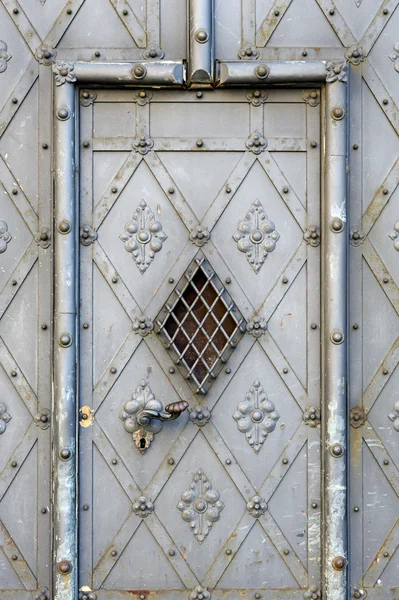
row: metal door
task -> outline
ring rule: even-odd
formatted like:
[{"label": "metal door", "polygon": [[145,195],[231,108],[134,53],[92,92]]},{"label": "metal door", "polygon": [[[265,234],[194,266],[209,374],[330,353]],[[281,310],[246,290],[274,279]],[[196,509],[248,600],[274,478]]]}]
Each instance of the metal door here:
[{"label": "metal door", "polygon": [[[292,597],[294,593],[320,587],[320,113],[320,89],[277,91],[248,88],[230,91],[86,90],[81,92],[80,249],[80,468],[80,587],[94,589],[98,597],[187,598]],[[190,406],[173,423],[155,413],[182,401]],[[156,410],[146,427],[142,410]]]},{"label": "metal door", "polygon": [[[399,14],[398,0],[232,0],[228,3],[194,0],[0,0],[0,599],[169,598],[301,597],[395,599],[397,595],[398,531],[398,301],[397,242]],[[152,394],[161,419],[138,427],[136,407]],[[350,190],[348,220],[345,214],[345,170]],[[164,411],[166,405],[183,401],[190,406],[174,419],[183,405]],[[261,413],[267,426],[262,445],[259,437]],[[208,292],[194,284],[210,276]],[[190,331],[186,335],[175,319],[183,319]],[[347,111],[344,91],[350,78]],[[206,332],[196,332],[203,318]],[[194,364],[202,350],[201,369]],[[345,465],[351,484],[347,494]]]}]

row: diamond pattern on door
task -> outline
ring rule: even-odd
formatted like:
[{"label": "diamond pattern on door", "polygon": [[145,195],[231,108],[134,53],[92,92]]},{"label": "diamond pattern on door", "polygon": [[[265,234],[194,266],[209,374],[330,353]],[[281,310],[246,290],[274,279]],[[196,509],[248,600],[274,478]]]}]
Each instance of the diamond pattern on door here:
[{"label": "diamond pattern on door", "polygon": [[[305,353],[303,366],[283,353],[285,334],[305,347],[309,320],[304,307],[309,281],[318,282],[318,247],[308,246],[303,238],[308,219],[318,225],[319,188],[317,172],[318,150],[307,156],[308,136],[318,137],[317,108],[305,105],[301,91],[291,92],[292,138],[285,104],[280,122],[277,112],[285,92],[271,92],[270,113],[274,115],[269,137],[267,119],[263,122],[268,145],[255,154],[246,144],[252,132],[246,113],[263,109],[248,103],[246,91],[218,92],[224,124],[231,136],[221,139],[213,125],[218,103],[204,105],[202,139],[198,143],[198,125],[189,122],[195,106],[178,93],[154,91],[149,104],[135,107],[153,144],[144,155],[134,150],[135,137],[122,139],[102,136],[101,117],[105,104],[129,106],[130,98],[124,91],[114,103],[113,93],[97,90],[97,100],[86,110],[83,137],[92,137],[91,118],[96,122],[92,153],[84,153],[81,180],[90,182],[91,164],[100,164],[95,156],[106,148],[133,147],[128,156],[107,159],[107,186],[95,207],[90,195],[82,206],[82,219],[95,226],[98,236],[91,245],[82,248],[82,304],[90,332],[91,310],[97,316],[94,351],[83,331],[83,361],[88,361],[80,384],[89,391],[90,353],[104,357],[92,388],[95,423],[81,431],[81,462],[89,467],[92,451],[97,457],[91,476],[101,480],[101,470],[121,503],[122,515],[113,517],[112,536],[101,533],[107,526],[107,513],[98,502],[93,517],[82,511],[82,525],[87,533],[93,530],[97,559],[93,567],[93,590],[146,589],[158,594],[171,589],[176,597],[227,589],[266,589],[271,586],[309,589],[308,561],[320,543],[316,528],[307,532],[307,514],[310,509],[307,498],[296,507],[296,495],[286,492],[292,503],[289,509],[304,525],[294,538],[273,498],[286,480],[295,488],[309,489],[311,498],[320,497],[318,474],[314,474],[308,484],[306,472],[319,460],[316,449],[320,428],[309,428],[301,418],[308,403],[318,406],[317,386],[312,388],[312,402],[308,397],[308,372],[318,379],[318,357],[313,363]],[[152,440],[143,453],[138,452],[129,418],[135,413],[139,386],[152,391],[148,407]],[[210,171],[204,203],[199,198],[183,168],[196,171],[193,156]],[[262,564],[272,560],[279,574],[252,582],[242,565],[255,564],[258,553]],[[190,409],[173,422],[157,422],[158,406],[187,400]],[[150,561],[165,566],[152,576],[139,569],[135,556],[139,544]],[[115,326],[119,343],[111,348],[95,348]],[[278,161],[280,147],[299,155],[293,171],[284,159]],[[81,556],[89,558],[91,534],[82,536]],[[147,246],[163,232],[158,251],[147,256]],[[167,119],[172,107],[182,115],[178,122]],[[311,200],[303,182],[307,180],[314,186]],[[312,309],[316,319],[319,312],[317,292]],[[222,160],[222,174],[216,176],[219,152]],[[309,435],[314,443],[310,452],[305,451]],[[306,112],[314,130],[307,131]],[[118,314],[122,316],[123,327],[115,322]],[[241,124],[234,122],[237,114],[243,115]],[[108,303],[96,294],[102,289]],[[95,292],[90,309],[93,282]],[[112,175],[112,163],[118,171]]]}]

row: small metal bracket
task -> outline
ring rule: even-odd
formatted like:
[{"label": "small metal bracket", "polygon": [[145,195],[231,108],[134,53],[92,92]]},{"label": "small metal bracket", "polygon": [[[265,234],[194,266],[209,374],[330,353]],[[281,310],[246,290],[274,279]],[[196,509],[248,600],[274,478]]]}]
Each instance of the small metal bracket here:
[{"label": "small metal bracket", "polygon": [[351,409],[350,414],[350,424],[355,428],[359,428],[365,423],[367,419],[367,415],[363,407],[360,406],[356,406]]},{"label": "small metal bracket", "polygon": [[92,409],[88,406],[84,406],[80,408],[79,413],[79,422],[81,426],[86,428],[93,424],[94,418],[94,410]]}]

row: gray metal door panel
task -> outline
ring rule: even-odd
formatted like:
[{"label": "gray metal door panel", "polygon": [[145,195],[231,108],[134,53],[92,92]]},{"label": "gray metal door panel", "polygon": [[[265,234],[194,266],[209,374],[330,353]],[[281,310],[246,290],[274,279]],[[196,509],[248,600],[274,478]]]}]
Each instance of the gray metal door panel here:
[{"label": "gray metal door panel", "polygon": [[[308,213],[318,219],[320,177],[317,162],[305,159],[316,150],[308,143],[319,140],[319,110],[303,103],[299,91],[269,89],[267,101],[258,110],[242,91],[192,90],[180,94],[155,91],[146,110],[138,106],[135,90],[98,90],[94,108],[80,107],[81,136],[80,169],[81,222],[93,225],[99,236],[94,245],[81,250],[92,255],[81,262],[81,279],[87,292],[80,313],[80,402],[99,410],[94,423],[80,436],[83,461],[93,452],[94,482],[91,468],[81,472],[81,582],[86,582],[96,560],[91,558],[92,514],[99,514],[106,524],[94,536],[94,552],[103,557],[133,503],[124,489],[133,476],[145,489],[161,462],[159,482],[167,481],[154,502],[164,527],[173,529],[172,543],[191,533],[175,504],[191,480],[180,475],[187,455],[186,470],[196,470],[190,448],[206,453],[215,477],[202,467],[225,505],[203,544],[189,540],[200,555],[211,538],[223,545],[235,524],[224,490],[245,501],[231,474],[237,459],[250,485],[259,485],[257,458],[267,454],[263,470],[271,477],[270,464],[299,419],[302,390],[306,390],[308,404],[319,404],[319,322],[319,287],[308,284],[319,267],[312,248],[293,252]],[[63,0],[15,3],[0,1],[0,211],[2,251],[0,255],[0,376],[1,380],[0,453],[0,598],[31,598],[44,586],[51,590],[50,519],[50,442],[58,439],[46,420],[35,419],[42,409],[51,411],[52,267],[53,233],[52,228],[52,66],[53,60],[110,62],[187,59],[187,9],[185,0],[131,0],[127,3],[110,0]],[[347,229],[350,240],[350,383],[348,424],[350,432],[350,594],[358,598],[396,598],[398,444],[397,367],[398,279],[397,259],[398,55],[398,1],[293,0],[283,4],[269,0],[228,3],[216,2],[213,35],[216,59],[241,61],[347,59],[350,78],[350,218]],[[155,333],[141,340],[132,331],[132,319],[144,312],[155,318],[198,250],[187,236],[199,220],[211,230],[211,240],[202,248],[222,283],[232,278],[226,289],[245,318],[257,310],[269,321],[266,335],[250,345],[245,334],[201,402],[212,410],[211,424],[200,429],[185,453],[170,455],[171,445],[194,428],[186,413],[173,423],[165,423],[146,454],[148,473],[136,468],[142,459],[119,418],[122,389],[134,390],[151,367],[151,381],[167,382],[154,390],[164,403],[171,397],[191,400],[195,395]],[[268,508],[288,544],[311,575],[318,574],[320,551],[307,540],[304,512],[317,516],[321,501],[305,490],[319,487],[318,470],[307,469],[309,440],[301,448],[268,502]],[[268,384],[273,381],[280,418],[258,455],[244,445],[236,455],[237,424],[229,413],[232,390],[245,394],[244,371],[256,364],[265,353],[266,392],[274,403]],[[164,599],[180,597],[172,586],[193,589],[172,565],[181,552],[171,556],[165,538],[159,547],[148,525],[151,514],[140,525],[121,556],[109,557],[106,568],[117,562],[106,580],[115,598],[125,597],[130,571],[137,573],[133,589],[146,588],[144,568],[134,562],[136,540],[143,540],[149,561],[160,560],[156,581]],[[229,565],[219,580],[218,588],[239,587],[274,598],[295,592],[266,591],[282,581],[294,586],[286,566],[293,554],[274,556],[279,565],[261,581],[248,545],[255,549],[264,516],[257,520],[247,539],[223,558]],[[151,207],[168,237],[143,276],[118,237],[137,206],[136,190],[143,185],[157,201]],[[264,189],[264,208],[281,236],[257,276],[231,237],[246,212],[252,187]],[[265,135],[274,172],[267,174],[257,157],[254,167],[240,163],[246,137],[261,125],[261,113],[268,125]],[[161,164],[129,164],[132,138],[144,131],[159,141],[174,133],[179,137],[153,149]],[[238,173],[237,190],[234,185],[224,210],[224,186],[231,172]],[[225,445],[216,451],[204,433],[215,426]],[[104,511],[108,488],[113,490],[119,511]],[[91,448],[94,434],[116,445]],[[319,429],[305,428],[308,437],[317,449]],[[207,112],[218,117],[210,127],[199,117]],[[182,196],[167,194],[169,176]],[[163,182],[164,192],[153,183],[152,168]],[[288,136],[296,146],[271,145]],[[224,448],[231,452],[232,465],[225,465]],[[103,224],[104,209],[117,200]],[[168,503],[179,478],[171,509]],[[286,180],[290,194],[280,194]],[[197,138],[205,142],[199,153]]]},{"label": "gray metal door panel", "polygon": [[[312,106],[305,102],[302,91],[271,92],[260,97],[253,90],[202,92],[116,92],[97,90],[95,103],[81,107],[81,233],[88,226],[80,254],[81,276],[81,402],[95,412],[92,425],[80,429],[81,514],[80,557],[80,585],[94,589],[98,596],[125,592],[178,597],[199,593],[238,597],[234,590],[256,594],[283,593],[320,584],[320,474],[319,470],[320,444],[319,409],[307,413],[308,406],[319,406],[319,238],[308,245],[304,237],[308,224],[319,225],[320,163],[319,140],[320,105]],[[251,329],[241,338],[204,397],[183,377],[188,368],[176,365],[155,330],[143,336],[135,332],[135,324],[143,313],[159,327],[163,307],[195,269],[194,259],[203,256],[215,276],[247,323],[268,325],[268,331]],[[124,424],[129,415],[128,400],[150,392],[164,405],[181,400],[189,401],[189,411],[173,423],[165,423],[142,455]],[[119,115],[131,115],[135,130],[126,129],[123,138],[112,135],[111,121],[118,132]],[[151,238],[160,240],[151,256],[138,236],[157,223]],[[270,251],[251,241],[266,218]],[[255,408],[260,403],[265,430],[246,417],[247,403]],[[264,130],[268,130],[267,148],[251,144],[252,127],[259,131],[260,142]],[[199,507],[208,484],[214,500],[202,511]],[[241,231],[247,231],[248,251],[240,251]],[[190,485],[197,499],[185,503]],[[192,526],[181,516],[191,509]],[[317,351],[303,352],[310,341]]]}]

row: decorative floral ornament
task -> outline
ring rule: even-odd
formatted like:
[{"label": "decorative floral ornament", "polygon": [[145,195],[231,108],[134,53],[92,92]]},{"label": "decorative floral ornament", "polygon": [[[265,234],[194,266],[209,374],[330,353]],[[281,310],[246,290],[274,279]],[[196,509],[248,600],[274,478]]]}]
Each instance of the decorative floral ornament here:
[{"label": "decorative floral ornament", "polygon": [[256,273],[258,273],[265,261],[269,253],[273,252],[276,247],[276,243],[281,235],[276,231],[275,225],[268,217],[258,198],[252,204],[245,216],[245,219],[238,223],[237,230],[233,235],[233,239],[237,242],[237,247],[239,251],[244,253],[248,262]]},{"label": "decorative floral ornament", "polygon": [[267,511],[267,504],[264,499],[257,495],[255,495],[247,502],[246,507],[248,511],[254,518],[258,518]]},{"label": "decorative floral ornament", "polygon": [[153,140],[149,137],[145,135],[142,135],[136,138],[135,138],[132,144],[132,147],[134,151],[138,152],[143,155],[145,155],[153,148],[154,144]]},{"label": "decorative floral ornament", "polygon": [[145,518],[151,513],[152,513],[154,509],[154,505],[152,501],[148,500],[146,496],[141,496],[133,502],[133,510],[139,517]]},{"label": "decorative floral ornament", "polygon": [[154,44],[150,45],[147,49],[143,51],[142,55],[145,60],[157,59],[160,60],[164,58],[165,54],[165,52],[159,47]]},{"label": "decorative floral ornament", "polygon": [[53,62],[57,54],[57,50],[49,46],[43,44],[36,49],[35,53],[35,57],[38,62],[43,65],[48,66]]},{"label": "decorative floral ornament", "polygon": [[189,600],[210,600],[211,598],[211,594],[207,589],[202,587],[203,586],[198,585],[190,592],[189,597],[188,595]]},{"label": "decorative floral ornament", "polygon": [[268,326],[267,321],[263,318],[259,316],[254,316],[248,323],[247,321],[246,330],[247,332],[256,338],[260,338],[262,334],[266,332]]},{"label": "decorative floral ornament", "polygon": [[150,387],[146,381],[142,380],[140,384],[132,395],[132,398],[125,403],[119,417],[124,423],[124,427],[127,432],[131,433],[135,444],[143,455],[145,451],[150,446],[155,434],[161,431],[162,427],[162,421],[156,418],[148,418],[148,422],[145,427],[140,425],[137,420],[137,415],[139,411],[146,410],[163,411],[163,403],[156,399]]},{"label": "decorative floral ornament", "polygon": [[205,228],[201,225],[197,225],[189,234],[189,238],[193,243],[199,247],[204,246],[210,239],[211,235],[207,228]]},{"label": "decorative floral ornament", "polygon": [[4,433],[6,430],[7,423],[13,418],[8,414],[7,410],[7,406],[4,403],[0,402],[0,435]]},{"label": "decorative floral ornament", "polygon": [[232,416],[237,423],[238,431],[244,433],[248,443],[257,455],[269,433],[275,431],[276,423],[281,416],[276,412],[274,403],[269,400],[259,380],[255,380],[253,384],[248,391],[244,401],[240,402],[237,407],[237,411]]},{"label": "decorative floral ornament", "polygon": [[52,70],[55,75],[56,86],[60,86],[67,82],[68,83],[73,83],[77,81],[74,71],[74,63],[70,62],[54,62],[52,65]]},{"label": "decorative floral ornament", "polygon": [[311,427],[315,428],[316,427],[320,424],[321,420],[321,413],[320,409],[316,406],[311,406],[304,412],[303,417],[303,421],[308,425]]},{"label": "decorative floral ornament", "polygon": [[315,226],[310,226],[305,232],[303,236],[304,240],[310,245],[313,247],[315,247],[319,246],[321,238],[320,234],[320,230],[319,227]]},{"label": "decorative floral ornament", "polygon": [[97,600],[97,594],[88,586],[82,586],[79,593],[79,600]]},{"label": "decorative floral ornament", "polygon": [[[50,595],[49,591],[47,587],[42,587],[35,593],[34,600],[50,600]],[[79,598],[80,600],[80,595]]]},{"label": "decorative floral ornament", "polygon": [[396,400],[394,404],[393,410],[389,415],[389,419],[393,422],[393,426],[395,430],[395,431],[399,432],[399,400]]},{"label": "decorative floral ornament", "polygon": [[395,71],[399,72],[399,42],[396,42],[393,47],[393,50],[395,50],[391,53],[389,57],[392,61],[394,63],[394,67]]},{"label": "decorative floral ornament", "polygon": [[246,144],[247,149],[254,153],[254,154],[258,155],[265,150],[268,144],[267,141],[259,132],[256,131],[247,139]]},{"label": "decorative floral ornament", "polygon": [[359,246],[363,243],[365,239],[365,235],[362,230],[358,227],[357,226],[353,226],[350,230],[350,244],[355,247]]},{"label": "decorative floral ornament", "polygon": [[0,220],[0,254],[5,252],[7,248],[7,244],[11,241],[12,237],[8,231],[8,226],[5,221]]},{"label": "decorative floral ornament", "polygon": [[125,230],[119,237],[124,243],[125,248],[127,252],[131,253],[134,261],[139,270],[143,274],[148,268],[154,259],[155,253],[159,252],[163,246],[163,242],[167,239],[167,235],[163,230],[161,223],[155,219],[154,213],[143,199],[131,218],[133,219],[125,224]]},{"label": "decorative floral ornament", "polygon": [[204,407],[200,405],[196,405],[193,409],[190,414],[190,420],[198,426],[202,427],[208,423],[211,417],[211,414],[208,408]]},{"label": "decorative floral ornament", "polygon": [[154,324],[152,320],[144,315],[135,320],[132,327],[135,332],[143,337],[147,336],[148,334],[152,333],[154,328]]},{"label": "decorative floral ornament", "polygon": [[259,53],[258,49],[254,46],[250,44],[246,44],[242,47],[241,47],[238,53],[238,58],[246,60],[251,59],[253,60],[259,57]]},{"label": "decorative floral ornament", "polygon": [[212,527],[213,523],[219,520],[221,511],[224,509],[224,503],[219,499],[220,495],[218,491],[212,489],[211,483],[201,469],[199,469],[193,479],[189,489],[182,494],[181,501],[177,504],[177,508],[181,511],[183,520],[189,523],[190,527],[198,541],[202,543]]},{"label": "decorative floral ornament", "polygon": [[[393,241],[393,246],[395,250],[399,251],[399,221],[398,221],[394,224],[392,232],[388,235]],[[1,248],[0,251],[1,253]]]},{"label": "decorative floral ornament", "polygon": [[306,592],[304,592],[303,596],[305,600],[318,600],[321,598],[321,594],[319,589],[316,585],[312,585]]},{"label": "decorative floral ornament", "polygon": [[249,90],[246,94],[247,99],[253,106],[258,107],[265,103],[268,97],[268,93],[264,90]]},{"label": "decorative floral ornament", "polygon": [[347,82],[347,66],[346,61],[336,60],[334,61],[328,61],[326,65],[326,69],[327,73],[326,80],[327,83],[331,83],[336,81]]},{"label": "decorative floral ornament", "polygon": [[7,50],[7,45],[4,41],[0,40],[0,73],[6,71],[7,67],[7,63],[12,57],[12,56]]},{"label": "decorative floral ornament", "polygon": [[359,65],[361,61],[363,61],[365,57],[365,53],[362,47],[361,47],[357,45],[353,45],[347,49],[345,53],[345,57],[354,65]]}]

